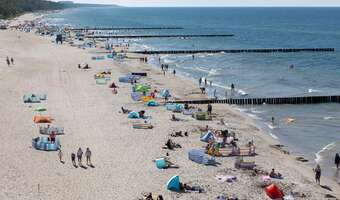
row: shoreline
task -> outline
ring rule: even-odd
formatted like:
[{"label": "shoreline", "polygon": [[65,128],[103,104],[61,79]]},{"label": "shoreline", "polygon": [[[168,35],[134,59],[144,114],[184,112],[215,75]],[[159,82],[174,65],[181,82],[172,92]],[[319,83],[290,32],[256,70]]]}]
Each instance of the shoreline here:
[{"label": "shoreline", "polygon": [[[114,106],[116,110],[120,104],[131,107],[135,109],[139,109],[144,106],[139,103],[134,103],[130,100],[129,95],[130,90],[128,85],[122,85],[119,90],[119,94],[122,92],[125,96],[118,95],[117,100],[118,104],[113,103],[109,100],[104,99],[112,99],[111,94],[108,94],[107,88],[104,89],[92,84],[83,83],[82,81],[92,80],[92,73],[105,69],[105,66],[110,66],[113,72],[113,79],[116,83],[117,77],[129,71],[138,70],[150,73],[149,77],[143,81],[150,83],[158,88],[168,87],[172,91],[178,96],[183,98],[184,96],[192,98],[196,98],[201,97],[194,92],[200,91],[194,82],[188,83],[189,81],[183,77],[173,77],[170,73],[164,78],[160,71],[151,66],[139,62],[135,60],[125,61],[122,65],[115,61],[113,64],[107,60],[103,61],[92,61],[88,59],[94,54],[89,52],[93,49],[83,51],[65,45],[59,46],[50,43],[50,38],[44,38],[28,33],[22,33],[15,31],[0,31],[0,34],[8,38],[8,44],[17,40],[11,37],[12,33],[20,34],[24,41],[24,44],[15,44],[18,46],[28,43],[33,46],[37,46],[38,49],[43,48],[47,49],[51,48],[56,54],[64,57],[59,59],[57,64],[61,65],[63,59],[68,54],[61,51],[71,52],[75,54],[80,53],[81,57],[75,57],[76,61],[69,59],[64,59],[68,66],[63,65],[58,67],[59,70],[66,70],[67,76],[74,76],[80,78],[76,83],[84,84],[104,102],[105,109],[97,108],[104,112],[105,116],[110,115],[104,110],[110,106]],[[330,193],[316,186],[313,181],[314,176],[309,166],[303,163],[296,162],[294,155],[284,155],[278,150],[273,150],[269,145],[278,144],[270,136],[258,128],[255,121],[245,114],[228,105],[214,105],[214,110],[218,115],[219,118],[227,119],[226,122],[236,129],[239,136],[245,142],[250,139],[253,138],[258,146],[259,155],[255,159],[261,167],[265,167],[266,170],[270,170],[273,166],[284,174],[288,178],[284,182],[297,182],[297,186],[299,191],[305,190],[311,193],[313,199],[317,199],[321,197],[326,193]],[[168,133],[179,128],[186,129],[190,126],[190,130],[195,130],[202,122],[195,121],[185,118],[189,122],[184,122],[180,124],[174,124],[167,121],[171,114],[162,108],[150,109],[152,114],[160,118],[156,120],[158,127],[156,131],[162,131],[166,130],[160,138],[154,135],[158,139],[166,137]],[[178,151],[173,153],[176,160],[184,165],[184,169],[180,171],[186,180],[196,179],[195,173],[190,172],[191,167],[209,176],[213,175],[226,166],[231,168],[233,159],[217,159],[222,163],[222,167],[218,167],[218,169],[211,169],[213,172],[202,167],[194,166],[188,160],[184,160],[186,151]],[[69,86],[71,81],[70,77],[63,77],[61,73],[50,67],[45,67],[41,73],[39,68],[32,68],[33,72],[38,72],[45,75],[51,73],[51,77],[54,84],[63,86],[71,94],[66,94],[80,100],[76,95],[71,93],[77,91],[76,85]],[[202,145],[198,140],[198,135],[193,132],[188,140],[179,140],[183,145],[185,150],[195,147],[197,148]],[[16,77],[21,70],[28,72],[31,76],[30,67],[25,68],[20,67],[20,60],[17,69],[16,65],[13,71],[0,72],[5,74],[9,77],[0,77],[2,79],[10,81]],[[75,70],[77,61],[82,59],[88,61],[93,68],[89,73],[80,72]],[[154,181],[161,183],[158,190],[151,192],[159,192],[168,197],[174,194],[164,191],[164,179],[169,178],[163,174],[160,178]],[[134,137],[140,137],[147,133],[132,131],[126,127],[115,126],[120,130],[124,130],[131,138],[133,134],[139,134]],[[36,82],[33,78],[28,86],[20,84],[27,89],[34,89],[37,84],[44,83],[40,81],[47,81],[41,76]],[[56,94],[52,94],[51,97],[52,104],[47,105],[53,109],[53,103],[62,109],[63,104],[57,103],[60,99]],[[115,119],[123,123],[119,125],[127,126],[128,120],[124,118],[115,110],[113,115],[117,115]],[[323,179],[327,184],[331,185],[334,190],[334,194],[339,195],[339,191],[335,182],[327,179]],[[52,91],[57,91],[64,94],[63,88],[57,90],[53,85],[48,85],[43,87]],[[52,110],[55,114],[61,118],[66,117],[67,113],[56,110]],[[148,159],[152,156],[160,156],[159,150],[153,150],[149,156],[145,154]],[[67,102],[69,109],[72,109],[72,105],[79,109],[82,108],[75,106],[74,101],[70,98]],[[218,120],[216,119],[211,122],[203,122],[203,124],[207,123],[214,127],[222,127],[217,124]],[[146,168],[149,175],[154,175],[159,173],[152,171],[155,166],[147,164],[152,170]],[[29,57],[37,59],[33,61],[39,63],[39,55],[32,52]],[[87,137],[100,145],[102,142],[87,133]],[[65,120],[60,120],[74,129],[80,129],[75,125]],[[154,148],[159,149],[164,140],[153,141],[154,145],[159,145]],[[25,113],[26,118],[22,120],[28,121],[32,118],[28,118],[32,113],[26,110]],[[191,197],[195,197],[195,193],[190,195],[180,195],[180,198],[186,199]],[[61,169],[61,173],[67,174],[74,169],[68,168],[66,169]],[[235,186],[230,190],[242,191],[243,186]],[[55,76],[59,76],[64,79],[65,83],[52,78]],[[256,194],[252,199],[262,199],[261,194]],[[232,172],[247,180],[248,176],[246,177],[238,172]],[[16,97],[22,95],[17,93],[23,89],[15,88]],[[0,88],[3,93],[10,95],[6,88]],[[18,52],[17,47],[11,47],[10,52]],[[200,176],[197,182],[204,184],[204,180]],[[209,184],[216,185],[215,180],[208,180]],[[73,116],[77,116],[81,111],[76,109]],[[95,116],[100,118],[102,113],[93,113]],[[2,56],[5,54],[2,51],[7,52],[7,47],[1,51],[0,52]],[[66,150],[71,146],[72,141],[67,143]],[[210,193],[214,195],[218,191],[211,189]],[[37,135],[36,131],[31,128],[32,135]],[[80,115],[86,118],[88,113],[85,112]],[[106,138],[109,134],[104,133],[101,139]],[[100,126],[101,122],[94,121],[95,125]],[[151,188],[155,188],[155,184],[147,184]],[[19,54],[19,59],[26,60],[23,56]],[[85,101],[80,103],[83,106],[89,103]],[[98,167],[98,170],[108,170],[105,168]],[[9,111],[0,109],[3,114]],[[16,103],[20,99],[12,98]],[[177,171],[171,171],[171,174],[178,173]],[[142,137],[138,142],[142,142],[144,138]],[[279,163],[283,160],[288,161],[284,163]],[[35,165],[31,163],[29,166],[30,168]],[[254,188],[250,186],[250,193]],[[24,126],[29,128],[29,123]],[[3,131],[8,131],[5,126]],[[48,61],[44,61],[44,64],[48,64]],[[85,95],[84,91],[82,91],[81,95]],[[289,171],[286,175],[286,167]],[[143,187],[143,191],[149,189]],[[35,41],[29,42],[30,38]],[[52,67],[56,64],[50,63]],[[85,137],[83,140],[89,142]],[[119,197],[125,199],[124,195]],[[131,170],[135,173],[134,169],[126,169]],[[205,196],[198,196],[203,199]],[[304,171],[306,167],[309,171]],[[222,187],[217,189],[222,191]],[[74,139],[82,136],[78,136],[72,139]],[[96,151],[99,151],[99,145]],[[10,164],[16,164],[16,161]],[[151,133],[156,134],[153,130]],[[40,154],[33,153],[37,156]],[[44,44],[36,44],[40,42]],[[201,109],[205,109],[204,105]],[[15,145],[17,141],[13,141]],[[2,150],[6,152],[6,148]],[[6,68],[1,65],[1,68]],[[149,139],[149,136],[144,136]],[[165,125],[161,123],[166,122]],[[102,178],[101,174],[98,175]],[[127,191],[123,189],[121,191]],[[260,193],[258,191],[254,193]],[[85,126],[85,124],[80,124]],[[71,182],[72,180],[67,180]]]}]

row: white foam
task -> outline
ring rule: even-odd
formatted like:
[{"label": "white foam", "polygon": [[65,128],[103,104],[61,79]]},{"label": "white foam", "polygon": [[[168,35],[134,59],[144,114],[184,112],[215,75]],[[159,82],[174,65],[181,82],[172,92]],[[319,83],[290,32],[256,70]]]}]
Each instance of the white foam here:
[{"label": "white foam", "polygon": [[310,89],[308,89],[308,93],[316,93],[320,92],[320,90]]},{"label": "white foam", "polygon": [[330,120],[336,118],[332,116],[326,116],[322,118],[325,120]]},{"label": "white foam", "polygon": [[332,149],[332,147],[336,146],[335,145],[335,142],[330,143],[328,144],[315,154],[316,158],[315,157],[315,162],[318,163],[322,160],[322,156],[321,154],[325,151]]},{"label": "white foam", "polygon": [[277,140],[279,139],[276,135],[270,132],[269,131],[269,135],[273,138]]}]

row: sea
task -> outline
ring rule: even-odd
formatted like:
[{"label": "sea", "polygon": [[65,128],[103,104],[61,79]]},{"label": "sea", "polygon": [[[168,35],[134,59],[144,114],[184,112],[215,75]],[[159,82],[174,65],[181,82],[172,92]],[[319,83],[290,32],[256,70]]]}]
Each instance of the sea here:
[{"label": "sea", "polygon": [[[234,37],[184,38],[157,38],[126,40],[110,40],[111,44],[125,42],[130,44],[132,50],[178,50],[221,49],[278,48],[335,48],[336,52],[281,53],[197,54],[194,58],[190,55],[164,55],[160,57],[154,56],[150,60],[155,67],[159,67],[159,58],[171,68],[176,70],[180,75],[187,77],[198,84],[198,78],[203,77],[212,82],[212,87],[216,89],[219,98],[252,97],[267,97],[325,95],[340,95],[340,52],[340,15],[340,8],[285,8],[240,8],[236,7],[162,8],[99,7],[95,8],[83,8],[69,9],[45,16],[44,20],[50,24],[67,25],[78,27],[180,27],[184,29],[172,30],[140,30],[116,31],[112,34],[136,35],[143,34],[234,34]],[[282,144],[288,147],[294,155],[303,156],[309,160],[309,164],[313,166],[318,162],[326,175],[339,181],[334,165],[334,157],[336,152],[340,152],[340,104],[327,104],[301,105],[271,105],[249,106],[235,106],[236,109],[253,118],[265,129],[267,134],[276,139]],[[235,91],[230,90],[231,83],[235,85]],[[270,121],[274,117],[274,124]]]}]

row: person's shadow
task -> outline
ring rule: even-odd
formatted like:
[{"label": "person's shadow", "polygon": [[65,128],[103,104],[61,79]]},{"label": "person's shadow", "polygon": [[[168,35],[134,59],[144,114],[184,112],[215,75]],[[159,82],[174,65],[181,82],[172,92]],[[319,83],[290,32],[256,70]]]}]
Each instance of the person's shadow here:
[{"label": "person's shadow", "polygon": [[94,168],[96,167],[92,164],[87,165],[92,168]]}]

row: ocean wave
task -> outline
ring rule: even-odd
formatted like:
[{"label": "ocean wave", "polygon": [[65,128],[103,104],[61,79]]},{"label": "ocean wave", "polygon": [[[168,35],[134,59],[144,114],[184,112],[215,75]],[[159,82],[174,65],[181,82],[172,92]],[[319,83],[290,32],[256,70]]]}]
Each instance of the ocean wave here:
[{"label": "ocean wave", "polygon": [[308,93],[315,93],[322,92],[320,90],[310,89],[308,89]]},{"label": "ocean wave", "polygon": [[318,163],[321,161],[322,161],[322,154],[323,152],[331,150],[335,145],[335,142],[331,142],[333,143],[330,143],[325,146],[319,151],[316,153],[315,154],[315,162]]},{"label": "ocean wave", "polygon": [[251,118],[259,120],[263,118],[260,118],[260,117],[256,115],[251,113],[247,113],[247,116],[251,117]]},{"label": "ocean wave", "polygon": [[279,139],[276,135],[270,132],[269,131],[269,135],[273,138],[277,140]]},{"label": "ocean wave", "polygon": [[331,116],[327,116],[323,117],[324,120],[328,120],[335,119],[335,117]]}]

